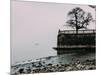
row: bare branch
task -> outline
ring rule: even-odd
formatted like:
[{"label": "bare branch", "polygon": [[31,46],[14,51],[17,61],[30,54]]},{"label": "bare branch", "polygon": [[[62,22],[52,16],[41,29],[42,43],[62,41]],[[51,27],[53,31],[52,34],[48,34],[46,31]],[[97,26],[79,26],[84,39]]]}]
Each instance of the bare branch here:
[{"label": "bare branch", "polygon": [[68,17],[69,15],[71,19],[69,19],[66,23],[73,28],[76,28],[76,31],[79,31],[77,30],[83,28],[86,29],[87,28],[87,24],[88,26],[89,24],[93,19],[91,13],[87,13],[84,11],[82,11],[84,10],[79,7],[77,7],[75,8],[70,11],[69,10]]}]

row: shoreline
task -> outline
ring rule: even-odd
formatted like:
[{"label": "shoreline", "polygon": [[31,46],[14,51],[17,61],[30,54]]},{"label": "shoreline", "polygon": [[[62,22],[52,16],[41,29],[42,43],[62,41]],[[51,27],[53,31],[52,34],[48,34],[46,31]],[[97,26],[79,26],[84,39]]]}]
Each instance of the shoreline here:
[{"label": "shoreline", "polygon": [[[11,75],[24,74],[28,74],[41,73],[55,72],[62,72],[73,71],[77,71],[81,70],[79,71],[84,70],[95,70],[96,68],[96,60],[94,59],[88,60],[90,59],[85,59],[87,60],[80,62],[82,61],[78,60],[74,62],[67,64],[57,64],[55,65],[51,63],[46,65],[45,66],[40,63],[38,63],[40,64],[36,66],[34,63],[31,63],[33,67],[29,68],[31,67],[25,68],[21,68],[19,69],[14,73]],[[35,65],[36,68],[34,68]]]}]

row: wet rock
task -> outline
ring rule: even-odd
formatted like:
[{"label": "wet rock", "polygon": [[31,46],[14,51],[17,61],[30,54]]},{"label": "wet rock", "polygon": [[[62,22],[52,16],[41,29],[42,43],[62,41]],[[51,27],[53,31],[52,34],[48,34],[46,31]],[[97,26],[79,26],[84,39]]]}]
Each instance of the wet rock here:
[{"label": "wet rock", "polygon": [[27,69],[26,70],[28,74],[31,73],[31,69],[29,68]]},{"label": "wet rock", "polygon": [[78,60],[74,62],[67,64],[58,63],[60,64],[54,64],[50,63],[46,65],[45,63],[44,66],[41,62],[33,63],[31,63],[32,67],[28,67],[25,69],[26,68],[21,68],[15,73],[14,74],[14,75],[19,74],[23,74],[21,73],[25,74],[36,73],[40,73],[53,72],[58,72],[71,71],[84,70],[91,70],[96,69],[96,67],[95,62],[96,64],[95,59],[91,60],[87,59],[89,60],[86,60],[82,62],[79,61],[81,60]]},{"label": "wet rock", "polygon": [[50,63],[46,66],[52,66],[52,64]]},{"label": "wet rock", "polygon": [[20,68],[22,69],[18,69],[20,70],[18,71],[20,74],[24,73],[24,68]]}]

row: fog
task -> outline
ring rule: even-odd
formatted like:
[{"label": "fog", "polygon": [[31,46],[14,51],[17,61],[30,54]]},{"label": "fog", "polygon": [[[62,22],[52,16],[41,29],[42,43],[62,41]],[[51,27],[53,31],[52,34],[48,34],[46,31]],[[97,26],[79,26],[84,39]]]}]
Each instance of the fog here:
[{"label": "fog", "polygon": [[[57,38],[58,30],[61,29],[71,29],[70,27],[66,27],[64,26],[67,20],[67,13],[72,9],[76,7],[79,7],[83,9],[84,11],[89,12],[91,13],[94,19],[95,19],[95,10],[92,8],[86,5],[75,5],[55,3],[50,3],[26,1],[11,1],[11,52],[12,64],[18,62],[20,62],[26,60],[35,59],[50,56],[54,56],[58,53],[52,48],[55,47],[56,47],[57,42]],[[90,23],[90,26],[89,24],[88,29],[95,29],[95,23]]]}]

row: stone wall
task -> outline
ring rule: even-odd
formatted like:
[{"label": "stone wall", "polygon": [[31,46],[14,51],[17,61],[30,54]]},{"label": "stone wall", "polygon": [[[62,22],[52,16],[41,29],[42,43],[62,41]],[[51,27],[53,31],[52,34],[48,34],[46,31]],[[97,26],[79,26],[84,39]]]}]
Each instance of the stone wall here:
[{"label": "stone wall", "polygon": [[95,45],[96,37],[95,38],[95,33],[87,33],[83,34],[58,34],[57,40],[58,40],[57,42],[57,46],[62,45],[67,45],[65,46],[70,45]]}]

